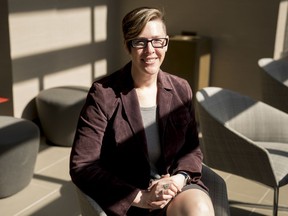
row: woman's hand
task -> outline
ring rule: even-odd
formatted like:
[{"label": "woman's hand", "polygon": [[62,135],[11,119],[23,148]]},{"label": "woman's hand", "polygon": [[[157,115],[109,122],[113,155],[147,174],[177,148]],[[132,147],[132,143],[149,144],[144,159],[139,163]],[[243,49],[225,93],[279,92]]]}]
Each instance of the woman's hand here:
[{"label": "woman's hand", "polygon": [[157,209],[164,208],[169,201],[173,198],[171,195],[168,195],[164,194],[160,196],[158,196],[156,190],[155,192],[156,187],[154,187],[150,190],[143,190],[139,191],[139,192],[134,200],[132,205],[141,208],[150,209],[152,210]]},{"label": "woman's hand", "polygon": [[[160,185],[160,191],[164,187],[169,185],[169,189],[176,193],[175,195],[182,190],[186,183],[185,181],[185,177],[181,174],[177,174],[172,176],[169,175],[171,174],[167,174],[162,176],[161,175],[161,179],[153,181],[150,185],[148,189],[148,190],[153,187],[153,186],[157,184],[159,187]],[[170,192],[172,191],[167,191]]]},{"label": "woman's hand", "polygon": [[179,190],[179,192],[183,190],[181,189],[186,185],[185,176],[181,174],[177,174],[170,177],[173,179],[174,184],[176,184]]},{"label": "woman's hand", "polygon": [[153,181],[149,187],[146,191],[140,191],[135,199],[133,203],[133,205],[141,208],[145,208],[153,210],[154,209],[164,208],[170,200],[174,198],[181,190],[184,185],[184,176],[179,174],[174,176],[171,176],[168,174],[163,176],[162,175],[161,179]]}]

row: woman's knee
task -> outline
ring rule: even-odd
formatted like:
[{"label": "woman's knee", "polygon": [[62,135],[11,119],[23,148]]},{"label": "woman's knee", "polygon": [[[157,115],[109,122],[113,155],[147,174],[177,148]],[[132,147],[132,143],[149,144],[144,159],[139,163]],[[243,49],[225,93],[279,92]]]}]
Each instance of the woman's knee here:
[{"label": "woman's knee", "polygon": [[202,216],[207,215],[207,216],[210,215],[215,215],[211,213],[213,213],[213,208],[212,204],[209,203],[209,201],[198,200],[200,201],[195,202],[191,210],[192,213],[194,213],[189,215],[204,215]]},{"label": "woman's knee", "polygon": [[214,211],[212,203],[210,197],[204,192],[200,190],[196,189],[191,189],[193,190],[188,190],[181,193],[174,198],[171,202],[167,209],[167,216],[173,216],[177,215],[186,216],[195,216],[199,215],[204,216],[212,216],[214,215]]}]

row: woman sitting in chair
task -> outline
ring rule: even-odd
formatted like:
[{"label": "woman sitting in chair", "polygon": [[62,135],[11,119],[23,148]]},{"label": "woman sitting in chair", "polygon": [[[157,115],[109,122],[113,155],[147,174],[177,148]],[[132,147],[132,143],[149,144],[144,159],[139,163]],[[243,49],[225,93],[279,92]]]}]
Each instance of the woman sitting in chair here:
[{"label": "woman sitting in chair", "polygon": [[122,28],[126,48],[132,60],[121,69],[110,75],[98,81],[94,82],[88,94],[86,102],[81,112],[73,146],[71,154],[70,171],[73,182],[100,205],[109,216],[117,215],[148,216],[165,215],[169,216],[214,215],[213,207],[205,185],[201,182],[202,156],[199,146],[198,134],[195,120],[191,89],[187,81],[162,71],[160,67],[164,59],[169,40],[162,12],[155,8],[142,7],[132,11],[125,16],[122,22]]}]

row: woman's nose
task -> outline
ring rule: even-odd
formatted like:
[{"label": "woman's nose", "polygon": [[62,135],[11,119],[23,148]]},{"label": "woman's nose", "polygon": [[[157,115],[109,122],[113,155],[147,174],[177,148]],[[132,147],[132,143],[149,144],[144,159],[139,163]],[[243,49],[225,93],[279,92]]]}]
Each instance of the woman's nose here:
[{"label": "woman's nose", "polygon": [[148,41],[147,44],[146,48],[145,46],[145,51],[151,53],[152,53],[156,50],[155,49],[153,46],[151,41]]}]

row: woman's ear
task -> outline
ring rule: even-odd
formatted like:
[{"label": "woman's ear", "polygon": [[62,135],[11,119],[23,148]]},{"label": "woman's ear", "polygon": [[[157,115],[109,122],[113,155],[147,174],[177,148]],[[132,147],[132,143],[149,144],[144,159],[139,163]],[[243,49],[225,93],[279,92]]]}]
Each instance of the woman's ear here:
[{"label": "woman's ear", "polygon": [[125,40],[123,44],[124,46],[124,48],[129,55],[131,52],[131,48],[129,46],[126,42]]},{"label": "woman's ear", "polygon": [[169,51],[168,50],[169,41],[169,37],[168,34],[166,38],[168,39],[167,45],[165,47],[165,52]]}]

